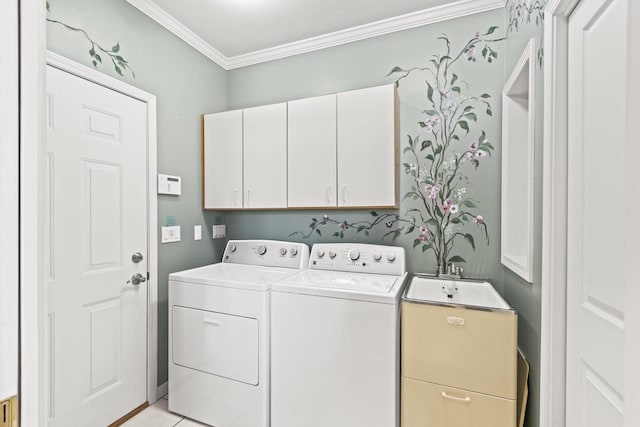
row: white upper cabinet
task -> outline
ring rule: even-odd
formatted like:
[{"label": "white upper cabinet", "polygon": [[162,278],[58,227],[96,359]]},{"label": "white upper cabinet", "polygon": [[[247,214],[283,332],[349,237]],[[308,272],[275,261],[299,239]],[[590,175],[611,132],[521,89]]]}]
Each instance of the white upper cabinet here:
[{"label": "white upper cabinet", "polygon": [[336,94],[330,95],[292,101],[288,103],[288,207],[337,207],[336,148]]},{"label": "white upper cabinet", "polygon": [[243,207],[243,176],[242,167],[243,145],[243,110],[237,110],[220,113],[204,115],[203,120],[204,131],[203,142],[203,186],[203,204],[205,209],[230,209]]},{"label": "white upper cabinet", "polygon": [[269,105],[245,109],[243,126],[244,132],[244,161],[243,165],[244,175],[244,208],[287,208],[287,103]]},{"label": "white upper cabinet", "polygon": [[397,205],[396,177],[397,151],[395,97],[396,91],[394,83],[388,85],[341,93],[337,94],[337,148],[338,206],[349,207],[393,207]]}]

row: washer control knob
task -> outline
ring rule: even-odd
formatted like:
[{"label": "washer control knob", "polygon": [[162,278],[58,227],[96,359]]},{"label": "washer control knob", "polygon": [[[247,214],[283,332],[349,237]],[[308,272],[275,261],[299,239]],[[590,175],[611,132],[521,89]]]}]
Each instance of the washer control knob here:
[{"label": "washer control knob", "polygon": [[373,255],[373,259],[377,262],[379,262],[382,258],[382,254],[379,252],[375,252]]},{"label": "washer control knob", "polygon": [[287,251],[287,249],[283,247],[281,247],[279,252],[281,253],[279,254],[283,256],[286,255]]},{"label": "washer control knob", "polygon": [[360,258],[360,254],[358,250],[354,249],[351,249],[348,255],[350,260],[352,261],[356,261]]},{"label": "washer control knob", "polygon": [[267,251],[267,249],[265,245],[260,245],[257,250],[259,255],[264,255]]},{"label": "washer control knob", "polygon": [[318,257],[320,258],[324,257],[325,253],[326,252],[322,249],[318,249],[317,252],[316,251]]},{"label": "washer control knob", "polygon": [[334,250],[330,250],[329,253],[330,258],[332,258],[332,259],[336,257],[337,254],[336,253]]},{"label": "washer control knob", "polygon": [[229,251],[233,253],[234,252],[237,250],[237,246],[235,244],[231,244],[229,247]]},{"label": "washer control knob", "polygon": [[290,251],[291,256],[295,257],[297,255],[298,251],[298,249],[294,247],[292,247]]},{"label": "washer control knob", "polygon": [[391,262],[395,261],[396,257],[395,253],[391,252],[390,251],[387,255],[387,259],[390,263]]}]

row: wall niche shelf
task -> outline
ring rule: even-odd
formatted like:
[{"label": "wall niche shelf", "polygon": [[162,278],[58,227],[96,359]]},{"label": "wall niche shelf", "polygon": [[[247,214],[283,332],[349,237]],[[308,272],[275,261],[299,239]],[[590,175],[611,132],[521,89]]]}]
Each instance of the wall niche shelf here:
[{"label": "wall niche shelf", "polygon": [[535,132],[535,78],[536,64],[535,39],[531,39],[506,82],[503,93],[502,154],[501,253],[501,263],[528,282],[533,282],[534,198],[534,154]]}]

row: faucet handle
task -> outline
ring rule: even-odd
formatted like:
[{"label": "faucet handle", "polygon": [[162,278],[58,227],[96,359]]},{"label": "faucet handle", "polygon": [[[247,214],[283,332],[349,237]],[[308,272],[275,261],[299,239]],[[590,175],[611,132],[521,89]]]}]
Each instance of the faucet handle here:
[{"label": "faucet handle", "polygon": [[452,262],[450,262],[447,267],[447,273],[451,275],[452,275],[456,273],[456,267],[454,263]]}]

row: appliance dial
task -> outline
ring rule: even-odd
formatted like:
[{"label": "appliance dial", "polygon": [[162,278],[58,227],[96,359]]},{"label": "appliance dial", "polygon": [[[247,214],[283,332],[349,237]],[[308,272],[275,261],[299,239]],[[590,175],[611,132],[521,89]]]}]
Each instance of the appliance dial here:
[{"label": "appliance dial", "polygon": [[350,260],[352,261],[356,261],[360,258],[360,254],[358,250],[354,249],[351,249],[348,255]]},{"label": "appliance dial", "polygon": [[290,252],[291,256],[295,257],[296,256],[298,252],[297,248],[293,247],[294,248],[291,248]]},{"label": "appliance dial", "polygon": [[260,245],[257,250],[259,255],[264,255],[267,251],[267,250],[266,246],[262,245]]},{"label": "appliance dial", "polygon": [[334,250],[330,250],[329,253],[330,258],[332,258],[332,259],[336,257],[337,254],[336,253]]},{"label": "appliance dial", "polygon": [[286,255],[287,251],[287,249],[283,247],[281,247],[279,252],[281,253],[279,254],[283,256]]},{"label": "appliance dial", "polygon": [[396,257],[395,253],[391,252],[390,251],[387,255],[387,259],[390,263],[391,262],[395,261]]},{"label": "appliance dial", "polygon": [[382,254],[379,252],[375,252],[373,255],[373,259],[377,262],[379,262],[382,258]]},{"label": "appliance dial", "polygon": [[325,253],[326,252],[322,249],[318,249],[317,252],[316,251],[318,257],[320,258],[324,257]]},{"label": "appliance dial", "polygon": [[237,246],[235,244],[231,244],[229,247],[230,252],[232,252],[232,253],[236,251],[237,250]]}]

